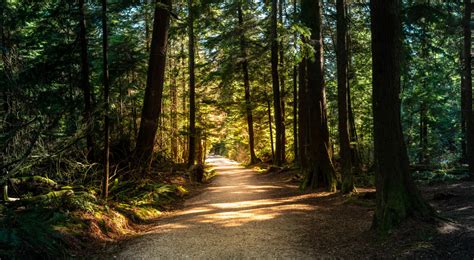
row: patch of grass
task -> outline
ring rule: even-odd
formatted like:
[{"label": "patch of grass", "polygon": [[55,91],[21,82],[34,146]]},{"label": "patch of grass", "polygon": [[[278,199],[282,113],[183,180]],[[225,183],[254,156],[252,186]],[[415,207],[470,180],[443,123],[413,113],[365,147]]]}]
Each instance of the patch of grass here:
[{"label": "patch of grass", "polygon": [[256,166],[252,167],[252,170],[256,171],[257,173],[262,174],[267,173],[268,169],[268,167],[259,166]]},{"label": "patch of grass", "polygon": [[138,223],[141,222],[145,222],[149,220],[155,219],[163,214],[162,213],[161,211],[155,207],[149,206],[133,206],[129,204],[123,203],[117,203],[114,207],[114,209],[133,221]]},{"label": "patch of grass", "polygon": [[211,169],[207,171],[205,171],[204,176],[204,181],[208,182],[209,181],[210,181],[219,174],[217,172],[215,169]]}]

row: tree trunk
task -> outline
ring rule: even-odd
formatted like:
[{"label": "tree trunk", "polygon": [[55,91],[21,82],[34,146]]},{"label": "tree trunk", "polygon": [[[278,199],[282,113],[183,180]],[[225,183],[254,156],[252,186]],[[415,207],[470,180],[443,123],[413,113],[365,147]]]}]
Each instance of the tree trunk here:
[{"label": "tree trunk", "polygon": [[347,39],[348,35],[347,24],[347,11],[346,0],[337,0],[336,4],[337,14],[337,67],[338,89],[338,124],[340,148],[340,155],[342,170],[342,181],[341,192],[344,194],[355,191],[354,180],[352,169],[352,164],[348,118],[348,88],[349,84],[348,75],[348,50]]},{"label": "tree trunk", "polygon": [[[279,70],[280,84],[280,88],[281,100],[280,98],[281,106],[281,117],[282,121],[281,126],[282,142],[281,147],[282,145],[281,158],[282,162],[286,162],[286,141],[285,108],[285,99],[286,95],[285,78],[284,55],[284,48],[282,40],[279,44]],[[284,24],[283,18],[284,0],[279,0],[279,20],[280,24]]]},{"label": "tree trunk", "polygon": [[188,27],[189,49],[189,111],[189,126],[188,161],[188,166],[194,165],[196,157],[196,128],[195,124],[196,116],[195,91],[195,60],[194,37],[194,21],[193,4],[193,0],[188,0]]},{"label": "tree trunk", "polygon": [[[467,129],[466,120],[466,115],[468,110],[466,106],[466,92],[465,75],[464,69],[462,69],[461,76],[461,156],[460,161],[462,164],[467,163],[467,146],[466,148],[467,142],[467,134],[466,127]],[[463,45],[461,52],[461,67],[464,68],[465,58],[466,60],[466,55],[464,50],[464,46]]]},{"label": "tree trunk", "polygon": [[298,98],[298,131],[299,153],[299,161],[300,165],[303,170],[307,169],[308,165],[307,153],[308,143],[308,116],[307,103],[308,103],[306,75],[306,59],[303,59],[299,65],[299,85]]},{"label": "tree trunk", "polygon": [[258,160],[255,154],[254,141],[253,117],[252,112],[252,107],[250,91],[250,84],[248,67],[247,50],[247,43],[245,38],[244,29],[244,23],[242,9],[242,5],[240,1],[238,3],[238,13],[240,45],[241,53],[243,59],[242,64],[243,77],[245,92],[245,104],[247,120],[249,139],[250,161],[251,164],[255,164]]},{"label": "tree trunk", "polygon": [[275,150],[275,159],[274,163],[277,165],[282,165],[284,161],[283,158],[284,153],[283,152],[284,149],[283,144],[283,123],[281,106],[280,87],[279,81],[278,62],[278,44],[277,34],[278,4],[278,0],[272,0],[271,19],[271,58],[272,76],[273,98],[274,112],[276,133]]},{"label": "tree trunk", "polygon": [[104,124],[104,170],[102,186],[102,197],[107,200],[108,192],[109,170],[110,141],[109,138],[110,133],[109,126],[109,94],[110,90],[109,81],[108,55],[108,36],[107,13],[107,0],[101,0],[102,4],[102,33],[103,41],[102,45],[103,49],[103,76],[104,98],[104,103],[105,109]]},{"label": "tree trunk", "polygon": [[158,0],[155,6],[150,57],[147,75],[147,85],[145,91],[144,101],[140,125],[135,152],[135,163],[141,164],[147,166],[151,165],[153,151],[157,129],[161,112],[162,94],[163,90],[166,62],[166,53],[168,37],[168,31],[170,23],[170,15],[169,11],[164,9],[161,5],[167,6],[171,8],[171,0]]},{"label": "tree trunk", "polygon": [[80,28],[79,37],[81,49],[81,86],[83,91],[84,103],[84,120],[86,124],[86,131],[87,153],[87,159],[94,159],[94,146],[92,130],[93,121],[92,114],[92,91],[89,79],[89,69],[88,52],[88,48],[86,26],[84,6],[84,0],[79,0],[79,22]]},{"label": "tree trunk", "polygon": [[144,5],[144,12],[145,30],[145,43],[146,51],[149,52],[150,50],[150,8],[152,5],[152,0],[146,0],[146,2]]},{"label": "tree trunk", "polygon": [[314,59],[307,59],[308,95],[311,102],[308,102],[309,120],[308,131],[309,129],[309,166],[306,178],[302,187],[310,186],[314,188],[319,186],[326,187],[331,191],[335,191],[336,187],[336,183],[335,172],[331,156],[331,146],[329,142],[329,134],[326,115],[326,109],[325,90],[323,72],[323,46],[322,33],[321,0],[302,0],[302,20],[305,25],[309,27],[311,34],[310,43],[316,52],[315,53]]},{"label": "tree trunk", "polygon": [[419,163],[422,164],[429,164],[428,149],[428,133],[427,114],[427,110],[426,106],[423,102],[420,106],[420,113],[419,118],[420,116],[419,129],[420,144],[419,149]]},{"label": "tree trunk", "polygon": [[465,104],[466,110],[465,115],[467,136],[466,140],[467,158],[468,156],[469,170],[472,178],[474,178],[474,119],[472,94],[472,69],[471,38],[471,30],[470,26],[471,18],[471,0],[464,0],[465,9],[464,20],[464,50],[465,56],[463,69],[464,69]]},{"label": "tree trunk", "polygon": [[357,133],[356,129],[355,120],[352,107],[351,88],[349,83],[348,85],[347,92],[348,101],[348,105],[349,127],[349,132],[351,143],[351,151],[352,165],[355,172],[353,173],[357,173],[361,171],[362,163],[361,155],[359,146],[359,142]]},{"label": "tree trunk", "polygon": [[171,70],[171,74],[172,76],[170,89],[171,103],[171,146],[173,161],[177,162],[178,160],[178,106],[177,104],[178,100],[177,91],[178,93],[177,79],[179,75],[179,71],[175,62],[174,61]]},{"label": "tree trunk", "polygon": [[271,112],[271,102],[270,97],[267,96],[266,98],[267,104],[268,119],[269,129],[270,138],[271,148],[272,158],[272,162],[275,162],[275,151],[273,137],[272,119]]},{"label": "tree trunk", "polygon": [[401,127],[400,102],[399,96],[400,92],[401,55],[402,43],[401,4],[400,0],[371,0],[371,12],[372,51],[373,67],[373,104],[374,126],[374,147],[376,179],[376,208],[373,225],[380,233],[385,233],[409,217],[418,217],[425,218],[431,215],[431,208],[423,200],[413,181],[409,172],[409,161]]},{"label": "tree trunk", "polygon": [[[360,173],[362,170],[362,163],[357,132],[356,128],[354,115],[352,106],[351,87],[350,83],[355,77],[355,73],[352,68],[351,47],[351,37],[349,33],[347,33],[347,46],[346,48],[348,52],[348,78],[347,93],[348,113],[349,133],[349,137],[351,144],[350,149],[351,147],[351,158],[353,173],[354,174]],[[346,5],[346,12],[349,13],[350,5]],[[347,17],[346,21],[350,20],[350,17]]]},{"label": "tree trunk", "polygon": [[298,81],[298,67],[295,65],[293,68],[293,144],[294,158],[294,162],[299,162],[299,158],[298,137]]},{"label": "tree trunk", "polygon": [[[186,90],[186,73],[185,66],[186,68],[185,55],[185,47],[183,42],[181,42],[180,58],[181,64],[181,77],[182,99],[182,110],[183,120],[182,129],[185,129],[188,125],[187,118],[188,120],[187,112],[186,99],[187,95]],[[186,162],[188,156],[188,152],[187,151],[188,146],[187,144],[189,140],[188,135],[183,135],[182,140],[182,158],[183,162]]]},{"label": "tree trunk", "polygon": [[201,129],[197,129],[196,142],[197,140],[197,163],[200,165],[204,164],[203,163],[203,153],[202,136],[202,131]]}]

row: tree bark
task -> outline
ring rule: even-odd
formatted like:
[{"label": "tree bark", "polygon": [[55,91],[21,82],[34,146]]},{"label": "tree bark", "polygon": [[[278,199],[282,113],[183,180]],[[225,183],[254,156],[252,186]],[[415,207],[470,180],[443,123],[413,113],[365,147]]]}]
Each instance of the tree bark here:
[{"label": "tree bark", "polygon": [[307,59],[308,95],[311,101],[307,104],[309,123],[308,127],[309,133],[309,166],[306,178],[302,187],[310,186],[314,188],[319,186],[328,188],[331,192],[336,190],[336,183],[335,172],[331,156],[331,146],[329,140],[329,133],[327,124],[326,109],[326,102],[323,72],[323,51],[322,28],[322,19],[321,14],[322,5],[321,0],[302,0],[302,10],[301,15],[303,23],[308,26],[311,32],[310,43],[315,51],[314,59]]},{"label": "tree bark", "polygon": [[[298,66],[295,62],[295,64],[293,67],[293,142],[294,156],[294,160],[295,164],[300,162],[299,155],[299,149],[298,142],[299,144],[298,131]],[[297,9],[297,1],[293,1],[293,13],[294,19],[293,17],[295,24],[297,21],[298,12]],[[295,50],[298,46],[297,45],[298,35],[296,32],[294,35],[294,44]]]},{"label": "tree bark", "polygon": [[87,159],[94,159],[94,146],[92,128],[93,123],[92,112],[92,91],[89,79],[89,70],[88,51],[88,47],[86,26],[84,6],[84,0],[79,0],[79,27],[80,25],[79,37],[81,49],[81,86],[83,91],[84,105],[84,119],[86,126]]},{"label": "tree bark", "polygon": [[267,96],[266,98],[267,106],[268,119],[269,129],[270,139],[272,158],[272,162],[275,162],[275,151],[273,137],[272,119],[271,112],[271,102],[270,97]]},{"label": "tree bark", "polygon": [[[282,142],[281,147],[282,145],[281,158],[282,162],[286,162],[286,138],[285,111],[286,106],[285,103],[286,94],[285,75],[284,52],[283,42],[281,40],[279,43],[279,68],[280,88],[281,100],[280,98],[281,106],[281,117],[282,121],[281,126],[281,132],[282,136],[281,138]],[[279,23],[283,25],[284,22],[283,19],[284,0],[279,0]]]},{"label": "tree bark", "polygon": [[354,180],[352,169],[352,164],[348,118],[348,88],[349,84],[348,75],[348,49],[347,40],[348,36],[347,23],[347,5],[345,0],[337,0],[336,4],[337,14],[337,67],[338,89],[338,125],[340,149],[340,155],[342,170],[342,181],[341,192],[344,194],[355,191]]},{"label": "tree bark", "polygon": [[196,128],[195,124],[196,116],[195,90],[195,61],[194,28],[193,0],[188,0],[188,22],[189,54],[189,117],[189,132],[188,155],[188,167],[194,165],[196,157]]},{"label": "tree bark", "polygon": [[[361,171],[361,167],[362,161],[360,152],[359,143],[358,137],[356,129],[355,120],[352,107],[351,88],[350,84],[349,84],[347,89],[348,105],[349,127],[349,131],[351,143],[352,143],[351,147],[351,151],[352,165],[355,172],[353,173],[357,173]],[[350,62],[350,57],[349,60]]]},{"label": "tree bark", "polygon": [[168,31],[170,23],[170,12],[161,6],[171,7],[171,0],[157,0],[155,7],[151,47],[147,77],[147,85],[145,90],[145,94],[140,125],[134,157],[136,163],[141,164],[149,167],[152,161],[152,157],[156,134],[161,113],[162,94],[163,90],[166,62],[166,55],[168,36]]},{"label": "tree bark", "polygon": [[145,30],[145,43],[146,51],[149,52],[150,50],[150,7],[152,4],[152,0],[146,0],[145,4],[144,5],[144,12]]},{"label": "tree bark", "polygon": [[[187,107],[186,100],[187,95],[186,88],[186,73],[185,66],[186,68],[185,55],[185,49],[184,42],[181,42],[180,58],[181,66],[180,68],[181,72],[181,79],[182,97],[181,95],[182,101],[182,110],[183,120],[182,128],[185,129],[188,125]],[[182,142],[182,159],[184,163],[187,161],[188,154],[187,150],[188,146],[188,135],[183,135]]]},{"label": "tree bark", "polygon": [[303,170],[307,169],[308,165],[307,153],[308,143],[308,115],[307,104],[308,98],[307,94],[306,69],[306,59],[303,59],[299,65],[299,71],[298,107],[298,131],[299,153],[299,161],[300,165]]},{"label": "tree bark", "polygon": [[283,142],[283,129],[282,127],[283,123],[281,106],[280,87],[278,67],[279,66],[278,61],[278,45],[279,45],[277,37],[278,36],[277,31],[278,7],[278,0],[272,0],[271,15],[271,61],[272,77],[273,99],[276,134],[275,147],[275,164],[280,166],[284,163],[283,154],[284,156],[283,149],[284,151]]},{"label": "tree bark", "polygon": [[177,67],[176,62],[173,62],[171,69],[171,74],[172,76],[170,89],[171,103],[171,148],[173,159],[176,163],[178,160],[178,107],[177,102],[178,104],[178,100],[177,91],[178,93],[177,79],[179,76],[179,71]]},{"label": "tree bark", "polygon": [[464,66],[466,55],[464,49],[464,45],[461,50],[461,67],[463,68],[461,74],[461,156],[460,161],[462,164],[467,163],[467,132],[466,115],[468,110],[466,106],[466,90]]},{"label": "tree bark", "polygon": [[419,114],[420,112],[419,118],[420,116],[419,129],[419,133],[420,141],[419,139],[420,144],[419,149],[419,163],[422,164],[429,164],[428,149],[428,133],[427,114],[427,110],[426,106],[422,101],[422,104],[420,104],[420,109]]},{"label": "tree bark", "polygon": [[465,104],[466,109],[465,114],[467,136],[466,137],[466,151],[468,159],[469,169],[470,175],[474,180],[474,115],[473,111],[472,88],[472,69],[471,38],[472,34],[470,26],[471,18],[471,0],[464,0],[465,9],[464,18],[463,25],[464,23],[464,50],[465,56],[463,69],[464,69]]},{"label": "tree bark", "polygon": [[402,48],[402,41],[401,4],[400,0],[371,0],[371,21],[372,43],[373,75],[373,105],[374,127],[374,145],[376,180],[376,209],[374,217],[373,227],[381,233],[386,233],[406,219],[410,217],[426,218],[431,216],[432,211],[428,204],[424,202],[409,173],[409,161],[402,131],[400,115],[400,85],[401,65],[400,60]]},{"label": "tree bark", "polygon": [[295,65],[293,68],[293,144],[294,158],[294,162],[299,162],[299,158],[298,137],[298,66]]},{"label": "tree bark", "polygon": [[244,86],[245,92],[244,96],[245,100],[245,105],[247,121],[249,138],[250,163],[254,164],[258,161],[257,157],[255,153],[254,142],[254,135],[253,122],[252,107],[250,89],[250,83],[248,66],[247,51],[247,43],[245,38],[244,27],[244,22],[243,18],[242,5],[241,1],[239,1],[237,6],[238,10],[239,33],[240,41],[240,46],[241,54],[243,59],[242,63],[242,67]]},{"label": "tree bark", "polygon": [[103,199],[107,199],[108,193],[109,169],[110,163],[109,159],[110,151],[110,140],[109,113],[109,94],[110,90],[109,81],[108,53],[108,36],[107,13],[107,0],[101,0],[102,4],[102,33],[103,41],[102,45],[103,51],[103,76],[104,98],[104,162],[104,169],[102,187],[102,195]]}]

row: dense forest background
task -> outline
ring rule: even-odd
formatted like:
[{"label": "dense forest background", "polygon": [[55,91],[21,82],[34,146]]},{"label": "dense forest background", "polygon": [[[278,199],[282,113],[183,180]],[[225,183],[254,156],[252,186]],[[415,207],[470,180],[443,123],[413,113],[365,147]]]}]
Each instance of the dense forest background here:
[{"label": "dense forest background", "polygon": [[[83,123],[84,99],[81,84],[81,42],[79,38],[79,5],[73,1],[40,1],[27,5],[20,1],[3,1],[2,46],[2,117],[4,165],[24,157],[28,153],[33,159],[15,171],[30,169],[33,163],[64,158],[87,162],[83,150],[87,126]],[[242,8],[243,24],[239,25],[235,2],[203,1],[193,7],[197,14],[195,19],[197,126],[201,131],[202,144],[207,151],[213,148],[220,153],[240,161],[249,161],[246,114],[242,71],[240,65],[243,59],[248,60],[255,141],[255,151],[258,158],[272,159],[268,112],[272,113],[271,79],[269,28],[269,5],[258,1],[247,1]],[[423,3],[408,1],[403,5],[404,41],[402,87],[402,123],[411,161],[449,166],[465,158],[461,123],[462,25],[463,10],[461,3]],[[111,93],[110,99],[111,139],[113,148],[126,154],[133,149],[138,133],[140,114],[143,101],[153,19],[152,2],[122,1],[109,4],[110,42],[109,50]],[[183,162],[187,159],[186,147],[188,132],[188,64],[187,3],[177,1],[172,8],[175,15],[171,20],[165,83],[156,149],[161,159]],[[369,167],[373,164],[371,93],[370,16],[368,4],[352,3],[349,8],[350,65],[349,76],[351,111],[351,126],[362,165]],[[295,158],[294,126],[294,100],[295,68],[302,59],[300,35],[308,34],[307,29],[299,23],[292,2],[284,2],[278,25],[278,38],[281,45],[280,71],[285,133],[285,161],[292,162]],[[104,100],[102,96],[102,31],[99,2],[85,1],[85,10],[87,46],[90,75],[92,116],[91,131],[98,156],[103,145],[101,135]],[[337,127],[336,22],[335,4],[329,0],[323,7],[324,61],[329,131],[335,155],[338,149]],[[244,32],[248,46],[246,57],[242,57],[239,45],[239,29]],[[61,173],[60,169],[49,169],[50,173]]]},{"label": "dense forest background", "polygon": [[[110,183],[146,175],[150,166],[202,164],[209,152],[247,163],[268,162],[279,166],[292,165],[302,168],[302,187],[325,186],[331,189],[340,188],[349,193],[359,183],[375,185],[374,119],[372,94],[373,80],[371,10],[369,1],[247,1],[188,0],[139,1],[1,0],[1,58],[0,66],[1,106],[1,185],[18,176],[44,176],[62,183],[88,185],[105,195]],[[401,124],[412,171],[419,175],[436,172],[447,178],[465,177],[470,146],[466,144],[472,107],[472,83],[467,82],[466,61],[471,59],[466,47],[466,8],[460,1],[425,1],[403,0],[400,4],[401,32],[400,75]],[[305,85],[321,82],[321,89],[315,91]],[[356,181],[344,177],[348,171],[355,174]],[[464,175],[445,175],[452,170],[462,171]],[[319,138],[311,139],[312,131],[317,131]],[[323,145],[324,151],[312,147]],[[313,73],[319,65],[320,73]],[[341,75],[346,75],[341,85]],[[163,74],[157,73],[162,66]]]}]

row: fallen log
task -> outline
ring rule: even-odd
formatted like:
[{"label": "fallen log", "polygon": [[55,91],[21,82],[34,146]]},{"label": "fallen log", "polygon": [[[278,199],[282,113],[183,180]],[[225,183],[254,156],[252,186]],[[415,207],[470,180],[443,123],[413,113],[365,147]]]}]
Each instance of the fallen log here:
[{"label": "fallen log", "polygon": [[38,195],[43,194],[49,192],[53,190],[58,190],[62,187],[54,181],[48,178],[40,176],[28,176],[24,177],[17,177],[9,179],[9,183],[15,193],[19,196],[26,193],[31,193],[34,195]]}]

